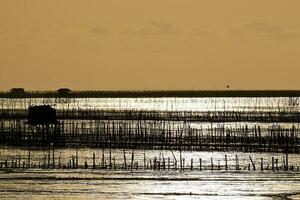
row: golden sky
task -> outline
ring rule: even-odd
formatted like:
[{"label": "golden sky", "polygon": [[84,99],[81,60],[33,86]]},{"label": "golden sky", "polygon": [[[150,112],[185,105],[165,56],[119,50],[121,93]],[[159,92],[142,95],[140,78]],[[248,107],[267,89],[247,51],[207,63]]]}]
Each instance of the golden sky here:
[{"label": "golden sky", "polygon": [[67,87],[77,90],[89,89],[94,90],[102,90],[195,89],[224,89],[227,84],[233,89],[300,89],[300,0],[154,0],[0,0],[0,90],[7,90],[13,87],[23,87],[30,90],[52,90],[62,87]]}]

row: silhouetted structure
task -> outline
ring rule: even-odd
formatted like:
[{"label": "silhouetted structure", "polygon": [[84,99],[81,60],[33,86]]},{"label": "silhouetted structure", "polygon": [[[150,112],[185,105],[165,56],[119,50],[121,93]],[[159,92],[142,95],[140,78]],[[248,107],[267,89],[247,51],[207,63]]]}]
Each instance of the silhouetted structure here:
[{"label": "silhouetted structure", "polygon": [[56,91],[60,94],[69,94],[73,91],[71,89],[67,88],[61,88]]},{"label": "silhouetted structure", "polygon": [[43,145],[44,146],[48,145],[52,143],[54,148],[55,143],[60,140],[60,135],[59,122],[58,122],[55,109],[48,105],[42,105],[40,106],[30,106],[28,110],[28,122],[31,133],[35,130],[39,135],[40,136],[35,135],[35,140],[39,137],[38,141],[32,141],[28,140],[26,145],[32,145],[36,142]]},{"label": "silhouetted structure", "polygon": [[24,88],[13,88],[9,90],[11,91],[10,92],[13,94],[24,94],[25,92]]},{"label": "silhouetted structure", "polygon": [[48,105],[44,105],[40,106],[33,106],[29,107],[28,116],[28,123],[32,125],[45,124],[45,125],[52,124],[56,124],[57,122],[56,110],[50,106]]}]

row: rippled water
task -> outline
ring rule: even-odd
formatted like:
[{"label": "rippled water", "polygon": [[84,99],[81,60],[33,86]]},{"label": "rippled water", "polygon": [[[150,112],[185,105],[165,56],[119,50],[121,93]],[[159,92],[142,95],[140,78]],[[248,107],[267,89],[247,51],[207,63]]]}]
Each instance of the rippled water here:
[{"label": "rippled water", "polygon": [[[127,170],[57,169],[28,169],[17,168],[0,170],[0,199],[6,199],[143,199],[269,199],[300,199],[300,174],[297,170],[288,172],[270,170],[272,156],[279,161],[281,167],[285,159],[285,154],[265,153],[219,152],[185,152],[181,153],[185,160],[188,169],[193,158],[195,169],[182,172],[170,170],[161,171],[145,170]],[[76,98],[72,99],[62,98],[58,99],[52,98],[10,99],[0,98],[0,109],[26,109],[31,105],[49,104],[58,109],[118,109],[183,111],[277,111],[281,110],[300,111],[299,98],[281,98],[125,98]],[[179,160],[180,152],[176,151],[142,150],[134,150],[134,162],[138,162],[140,166],[152,159],[175,158]],[[22,162],[27,162],[29,153],[27,148],[0,147],[0,162],[7,160],[8,164],[19,157]],[[78,148],[79,163],[82,167],[85,159],[90,167],[93,162],[93,153],[95,153],[96,165],[100,165],[102,154],[102,149]],[[76,155],[76,150],[71,148],[55,149],[55,164],[60,156],[62,166],[67,165],[71,158]],[[109,154],[114,159],[117,165],[124,165],[124,150],[120,149],[104,149],[105,160],[109,160]],[[30,154],[32,164],[44,164],[45,156],[49,155],[49,149],[31,149]],[[300,154],[289,154],[289,165],[300,166]],[[241,122],[242,123],[221,123],[227,127],[234,127],[247,125],[250,127],[258,124]],[[218,127],[219,123],[192,123],[191,126]],[[216,167],[220,162],[221,170],[210,171],[211,157]],[[253,171],[252,167],[248,170],[250,160],[249,155],[257,165],[257,170]],[[225,154],[227,154],[229,169],[227,173],[224,168]],[[241,170],[237,172],[235,171],[236,157],[238,157]],[[199,158],[208,169],[199,171]],[[129,161],[132,155],[132,150],[125,150],[125,155]],[[260,123],[262,130],[274,124],[271,123]],[[285,127],[298,126],[298,124],[286,123],[279,123]],[[261,158],[263,158],[263,165],[266,170],[260,171]]]},{"label": "rippled water", "polygon": [[[76,150],[75,148],[62,148],[54,150],[55,156],[55,162],[57,165],[59,157],[61,158],[61,164],[67,165],[69,160],[74,156],[75,158],[77,152],[79,165],[83,165],[86,159],[89,166],[91,166],[93,162],[93,154],[95,154],[96,165],[100,166],[103,153],[104,155],[104,159],[108,162],[110,156],[115,161],[116,165],[120,165],[124,164],[124,153],[128,164],[131,160],[133,152],[134,154],[134,162],[138,162],[140,167],[144,165],[144,159],[147,162],[156,158],[159,161],[170,159],[172,161],[176,158],[179,166],[180,155],[180,151],[160,150],[135,150],[133,151],[129,149],[108,149],[86,148],[80,148]],[[281,166],[285,161],[285,153],[272,153],[226,152],[206,152],[186,151],[182,151],[181,155],[185,160],[185,166],[189,168],[191,159],[193,159],[193,164],[194,168],[199,168],[199,159],[203,160],[201,165],[210,167],[211,163],[211,158],[213,158],[213,162],[216,168],[219,162],[222,167],[225,165],[225,153],[227,157],[229,168],[230,169],[235,171],[236,157],[237,155],[239,163],[242,169],[248,167],[250,162],[249,155],[256,164],[258,170],[260,166],[261,158],[263,158],[263,163],[265,168],[269,165],[270,170],[272,157],[278,160],[278,165]],[[21,161],[27,161],[29,152],[27,148],[7,147],[0,147],[0,162],[4,162],[6,159],[9,163],[13,158],[18,159],[20,155]],[[50,155],[50,160],[52,163],[53,156],[52,148],[49,152],[49,147],[44,149],[30,149],[31,162],[38,165],[38,163],[43,164],[46,156]],[[300,166],[300,154],[289,154],[289,165]]]},{"label": "rippled water", "polygon": [[[228,152],[189,152],[183,151],[182,156],[186,161],[186,167],[189,168],[191,158],[194,158],[194,171],[187,169],[183,172],[171,170],[163,170],[159,171],[147,170],[127,170],[73,169],[20,169],[16,168],[7,170],[5,169],[0,170],[0,198],[5,199],[152,199],[156,198],[161,199],[277,199],[300,199],[300,173],[296,171],[291,172],[277,171],[274,172],[270,170],[271,160],[272,156],[279,160],[279,166],[284,160],[284,154]],[[180,154],[177,150],[173,152],[169,151],[149,150],[134,150],[134,161],[142,164],[145,156],[147,160],[156,158],[158,160],[174,156],[179,160]],[[90,167],[92,164],[92,153],[96,154],[96,165],[100,164],[100,160],[102,153],[102,149],[97,149],[83,148],[78,150],[79,159],[79,163],[83,163],[86,159]],[[0,149],[1,153],[1,158],[10,159],[16,155],[23,155],[23,159],[27,160],[28,149],[6,147]],[[60,155],[62,162],[68,160],[75,155],[76,150],[71,148],[55,150],[56,158]],[[48,150],[31,150],[31,160],[33,163],[38,161],[43,162],[43,157],[48,154]],[[212,171],[208,169],[201,171],[199,170],[197,161],[200,157],[203,162],[203,166],[210,166],[212,157],[215,165],[219,162],[222,167],[220,171],[216,168]],[[115,159],[117,164],[123,164],[123,150],[117,149],[111,149],[111,156]],[[289,154],[289,164],[299,166],[300,155],[296,154]],[[257,170],[255,171],[251,168],[249,172],[247,168],[250,162],[249,155],[257,165]],[[229,168],[227,173],[223,167],[225,154],[227,155]],[[265,170],[269,164],[269,170],[260,171],[260,158],[264,158],[263,163]],[[238,157],[241,170],[235,171],[236,154]],[[132,154],[132,150],[125,150],[126,157],[130,160]],[[105,160],[109,159],[109,149],[104,149]]]},{"label": "rippled water", "polygon": [[299,101],[298,97],[278,97],[266,98],[258,97],[256,98],[28,98],[24,99],[2,98],[0,100],[0,108],[7,109],[26,109],[31,105],[49,104],[58,109],[74,109],[78,108],[85,109],[118,109],[153,110],[184,111],[241,111],[252,111],[257,110],[261,111],[288,110],[300,110]]},{"label": "rippled water", "polygon": [[27,170],[12,174],[3,172],[0,173],[0,198],[8,199],[155,199],[240,199],[299,199],[300,185],[300,178],[299,174],[290,174],[248,173],[239,173],[197,172],[181,174],[170,172],[145,172],[141,173],[119,172],[88,172],[79,170],[74,172],[59,170],[44,171],[38,170]]}]

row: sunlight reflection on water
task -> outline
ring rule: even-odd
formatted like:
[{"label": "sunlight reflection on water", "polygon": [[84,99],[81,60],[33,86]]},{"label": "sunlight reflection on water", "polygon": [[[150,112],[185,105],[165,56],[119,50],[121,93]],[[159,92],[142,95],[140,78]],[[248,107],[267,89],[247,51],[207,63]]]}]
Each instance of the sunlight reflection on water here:
[{"label": "sunlight reflection on water", "polygon": [[[5,170],[0,170],[0,199],[134,199],[200,199],[228,199],[232,200],[239,199],[288,199],[299,199],[300,187],[300,178],[299,173],[263,172],[242,172],[238,173],[219,171],[210,172],[209,170],[201,172],[197,170],[179,173],[172,171],[143,171],[139,172],[119,171],[83,170],[43,169],[26,169],[14,171],[10,173]],[[35,98],[31,99],[0,99],[0,105],[1,109],[26,109],[31,105],[49,104],[58,109],[119,109],[189,111],[222,111],[226,110],[249,111],[257,110],[261,111],[300,110],[298,104],[291,104],[291,98],[125,98],[86,98],[74,99]],[[241,167],[249,165],[249,155],[259,166],[260,158],[264,157],[264,165],[270,164],[272,155],[280,161],[284,161],[284,154],[268,153],[216,152],[190,152],[184,151],[183,155],[186,160],[186,167],[190,165],[191,158],[195,160],[195,165],[199,166],[198,159],[202,159],[204,165],[210,165],[212,156],[215,164],[219,162],[223,166],[226,153],[228,157],[228,164],[233,167],[237,153]],[[22,159],[27,159],[28,149],[5,147],[0,147],[0,161],[10,160],[15,156],[20,155]],[[95,153],[98,165],[102,154],[102,149],[80,148],[78,151],[80,164],[86,159],[90,166],[92,163],[92,154]],[[75,149],[70,148],[56,149],[56,159],[61,156],[62,164],[66,164],[71,157],[75,155]],[[169,157],[173,159],[173,155],[170,151],[146,150],[145,155],[147,160],[156,158]],[[43,150],[31,150],[31,162],[43,162],[44,158],[48,153],[48,149]],[[118,165],[123,163],[123,149],[112,149],[112,156]],[[299,166],[300,156],[292,153],[289,157],[290,164]],[[144,158],[144,150],[135,150],[135,161],[142,163]],[[124,150],[129,160],[132,150]],[[174,150],[174,156],[179,160],[179,152]],[[105,159],[108,159],[109,150],[105,149]],[[225,126],[236,126],[236,123],[229,123]],[[208,123],[200,125],[206,126],[212,126]],[[265,127],[272,125],[265,123]],[[195,123],[191,126],[200,126]],[[287,127],[291,124],[282,124]],[[246,123],[251,127],[251,123]]]},{"label": "sunlight reflection on water", "polygon": [[184,111],[250,111],[257,110],[261,111],[288,110],[299,110],[298,98],[279,97],[267,98],[260,97],[252,98],[225,98],[220,98],[28,98],[24,99],[2,98],[0,100],[0,107],[4,109],[12,108],[16,109],[26,109],[31,105],[35,105],[48,104],[53,106],[58,109],[75,109],[79,108],[84,109],[115,109],[122,110],[126,109],[143,110],[153,110]]},{"label": "sunlight reflection on water", "polygon": [[[57,171],[29,171],[31,170],[16,174],[13,179],[4,179],[10,176],[10,174],[4,173],[0,173],[0,198],[27,199],[74,199],[122,199],[126,198],[135,199],[151,199],[155,198],[162,199],[197,199],[201,198],[208,199],[286,199],[286,195],[294,195],[295,199],[300,191],[300,187],[299,174],[290,175],[286,174],[254,173],[209,173],[194,172],[191,174],[170,174],[170,172],[147,172],[141,173],[119,172],[105,172],[73,173],[65,173]],[[23,180],[25,176],[30,177],[36,177],[32,180]],[[49,178],[42,178],[46,173]],[[164,179],[172,177],[172,180]],[[258,176],[260,180],[256,180]]]}]

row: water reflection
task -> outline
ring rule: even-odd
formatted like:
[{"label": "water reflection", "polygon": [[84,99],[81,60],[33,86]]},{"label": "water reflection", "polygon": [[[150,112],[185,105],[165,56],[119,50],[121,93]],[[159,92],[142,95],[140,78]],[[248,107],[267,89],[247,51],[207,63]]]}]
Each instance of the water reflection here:
[{"label": "water reflection", "polygon": [[[22,199],[26,198],[35,199],[126,199],[151,199],[155,198],[162,199],[242,199],[288,199],[286,198],[295,199],[299,198],[300,184],[299,177],[282,174],[273,175],[266,173],[243,173],[235,174],[205,173],[195,172],[192,174],[171,174],[168,172],[160,172],[155,174],[147,172],[143,173],[130,173],[128,172],[107,174],[107,172],[103,173],[98,173],[89,172],[88,174],[79,172],[73,173],[66,173],[43,171],[26,171],[28,172],[18,173],[14,178],[10,178],[9,174],[0,173],[0,196],[5,198]],[[43,178],[43,174],[47,174],[48,179]],[[33,178],[26,181],[25,176]],[[189,178],[188,182],[186,178]]]},{"label": "water reflection", "polygon": [[298,98],[284,97],[276,97],[268,98],[259,97],[255,98],[58,98],[26,98],[22,99],[16,98],[0,98],[0,108],[5,109],[27,109],[29,106],[34,105],[48,104],[58,109],[114,109],[121,110],[132,109],[137,110],[180,111],[254,111],[279,111],[286,110],[299,111],[299,107]]},{"label": "water reflection", "polygon": [[[111,149],[81,148],[77,149],[71,148],[55,149],[55,164],[60,157],[61,165],[68,166],[70,160],[78,153],[78,161],[82,167],[78,169],[47,169],[43,168],[35,169],[16,168],[0,170],[0,198],[5,199],[146,199],[242,199],[300,199],[300,176],[297,170],[290,172],[274,171],[270,170],[272,158],[278,159],[280,166],[284,165],[285,155],[277,153],[212,152],[201,152],[183,151],[181,156],[185,159],[186,171],[164,170],[109,170],[91,169],[94,153],[96,160],[96,165],[100,166],[103,155],[106,161],[113,157],[115,163],[120,166],[124,165],[124,154],[128,161],[132,158],[132,149]],[[125,98],[81,98],[67,99],[43,98],[21,99],[0,99],[0,109],[26,109],[31,105],[49,104],[58,109],[113,109],[124,110],[129,109],[142,110],[211,111],[277,111],[284,110],[299,111],[298,99],[284,98],[278,98]],[[145,162],[156,159],[161,162],[163,159],[180,160],[180,151],[152,150],[134,150],[134,161],[143,166]],[[12,147],[0,147],[0,162],[11,161],[20,158],[23,162],[28,160],[28,149]],[[52,156],[48,149],[31,149],[30,156],[30,162],[37,164],[43,164],[48,155]],[[289,154],[289,165],[299,166],[300,154]],[[262,157],[264,167],[270,169],[261,171],[258,166],[256,171],[251,167],[249,172],[250,156],[259,167]],[[221,124],[213,123],[191,123],[192,127],[217,127]],[[245,122],[239,123],[222,123],[226,127],[234,127],[245,126]],[[263,131],[274,123],[260,123]],[[229,171],[224,170],[225,154],[228,160]],[[293,123],[276,123],[283,127],[292,127]],[[237,156],[241,171],[235,171]],[[201,159],[202,165],[208,167],[201,172],[199,159]],[[84,162],[88,162],[89,169],[83,169]],[[258,123],[246,123],[251,128]],[[194,167],[193,171],[187,169],[191,167],[192,158]],[[214,170],[208,170],[213,161]],[[217,170],[220,163],[221,169]],[[4,125],[9,122],[5,121]]]}]

